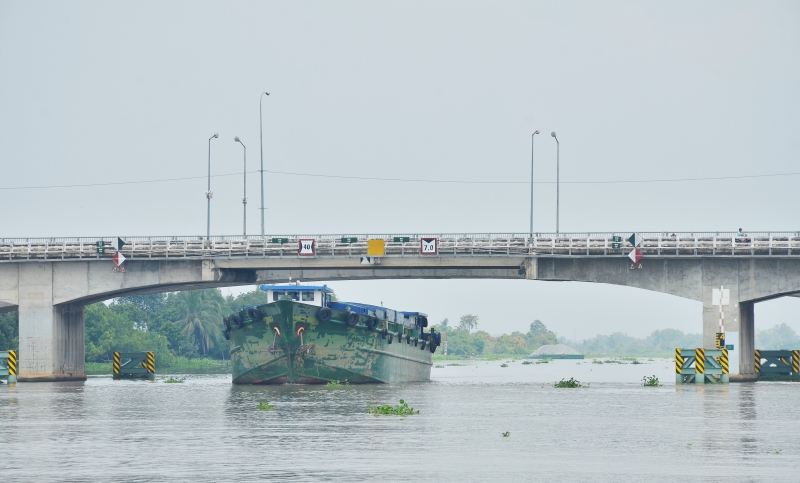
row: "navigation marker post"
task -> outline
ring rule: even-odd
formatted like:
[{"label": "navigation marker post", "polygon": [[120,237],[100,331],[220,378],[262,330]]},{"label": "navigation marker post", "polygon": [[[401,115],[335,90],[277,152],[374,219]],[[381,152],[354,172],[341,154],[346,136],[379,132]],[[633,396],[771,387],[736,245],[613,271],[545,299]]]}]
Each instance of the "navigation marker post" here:
[{"label": "navigation marker post", "polygon": [[716,347],[718,349],[726,346],[725,342],[724,319],[724,315],[723,306],[730,305],[730,289],[725,289],[722,284],[719,289],[712,289],[712,305],[717,305],[720,307],[719,312],[719,332],[715,335]]},{"label": "navigation marker post", "polygon": [[612,239],[612,249],[620,249],[621,247],[622,237],[620,236],[613,236]]}]

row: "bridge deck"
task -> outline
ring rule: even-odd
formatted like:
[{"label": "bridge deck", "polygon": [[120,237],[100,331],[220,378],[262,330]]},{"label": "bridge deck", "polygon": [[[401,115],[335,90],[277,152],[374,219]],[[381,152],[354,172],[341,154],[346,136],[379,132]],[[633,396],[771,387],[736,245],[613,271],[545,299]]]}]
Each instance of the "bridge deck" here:
[{"label": "bridge deck", "polygon": [[[367,239],[385,239],[385,257],[420,257],[420,239],[432,237],[438,238],[438,255],[459,257],[482,256],[530,256],[539,255],[573,257],[624,257],[634,248],[626,241],[619,243],[619,248],[614,248],[613,233],[588,234],[543,234],[534,236],[513,234],[370,235],[305,235],[257,237],[212,237],[210,241],[197,237],[123,237],[127,243],[120,252],[129,260],[249,258],[298,258],[298,239],[314,239],[316,244],[315,257],[358,257],[367,255]],[[644,256],[675,257],[771,257],[800,256],[800,232],[773,232],[739,236],[729,233],[711,234],[705,233],[641,234],[643,240],[639,247]],[[0,263],[8,262],[110,259],[114,252],[112,247],[117,237],[87,237],[83,238],[56,238],[0,239]],[[104,254],[96,254],[96,244],[99,240],[107,243]],[[343,238],[356,239],[351,243],[343,242]],[[408,238],[407,242],[393,240],[402,237]],[[283,239],[284,243],[272,241]]]}]

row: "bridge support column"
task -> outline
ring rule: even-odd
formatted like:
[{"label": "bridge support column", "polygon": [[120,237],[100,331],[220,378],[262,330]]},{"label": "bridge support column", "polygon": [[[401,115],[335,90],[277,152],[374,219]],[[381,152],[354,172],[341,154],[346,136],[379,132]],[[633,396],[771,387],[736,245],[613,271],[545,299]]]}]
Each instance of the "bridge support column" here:
[{"label": "bridge support column", "polygon": [[86,380],[85,369],[84,313],[83,306],[76,304],[53,305],[53,263],[26,263],[19,266],[19,374],[18,381],[41,381]]},{"label": "bridge support column", "polygon": [[739,306],[739,374],[750,376],[755,379],[754,356],[754,302],[741,302]]}]

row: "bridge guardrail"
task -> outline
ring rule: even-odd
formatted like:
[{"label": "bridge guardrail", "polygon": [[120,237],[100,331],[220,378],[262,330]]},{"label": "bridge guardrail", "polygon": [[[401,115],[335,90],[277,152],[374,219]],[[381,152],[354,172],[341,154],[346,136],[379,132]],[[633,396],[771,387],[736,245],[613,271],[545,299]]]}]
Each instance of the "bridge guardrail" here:
[{"label": "bridge guardrail", "polygon": [[[367,240],[372,239],[385,239],[385,257],[419,256],[421,238],[438,238],[438,256],[530,256],[537,255],[579,257],[624,257],[634,248],[626,241],[617,241],[630,235],[626,233],[534,234],[474,234],[288,235],[252,236],[216,236],[207,241],[202,237],[179,236],[169,237],[122,237],[127,243],[120,252],[130,260],[155,259],[252,258],[285,258],[298,256],[297,245],[299,239],[315,239],[316,257],[358,257],[367,255]],[[644,256],[674,257],[747,257],[800,256],[800,232],[761,232],[739,236],[735,233],[666,233],[640,233],[642,241],[638,247]],[[112,247],[117,237],[81,237],[77,238],[0,238],[0,263],[6,262],[110,259],[114,251],[107,248],[103,254],[96,253],[96,242],[103,241]]]}]

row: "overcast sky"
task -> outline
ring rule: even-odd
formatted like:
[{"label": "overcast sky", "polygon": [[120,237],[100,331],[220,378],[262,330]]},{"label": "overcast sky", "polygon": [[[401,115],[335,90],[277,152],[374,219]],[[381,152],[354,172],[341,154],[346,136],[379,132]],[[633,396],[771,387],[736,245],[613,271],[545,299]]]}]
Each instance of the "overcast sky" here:
[{"label": "overcast sky", "polygon": [[[549,133],[555,130],[561,143],[561,231],[753,231],[800,230],[797,189],[800,184],[800,2],[203,2],[0,2],[0,237],[131,235],[198,235],[205,234],[208,137],[220,133],[211,145],[212,175],[213,190],[211,234],[241,234],[243,148],[232,139],[238,135],[247,147],[248,233],[259,233],[259,92],[271,92],[264,100],[264,161],[266,170],[304,174],[425,180],[518,182],[502,184],[426,183],[265,174],[268,234],[471,232],[527,232],[532,131],[539,129],[535,147],[535,231],[555,231],[556,143]],[[621,287],[573,283],[444,280],[340,282],[333,287],[349,299],[426,312],[436,321],[470,312],[481,316],[480,327],[493,333],[525,329],[535,317],[569,338],[621,331],[640,336],[664,327],[701,332],[701,304],[670,296]],[[785,299],[757,305],[757,328],[787,322],[800,332],[800,299]],[[735,179],[659,182],[645,180],[781,175]],[[39,188],[83,184],[96,186]]]}]

